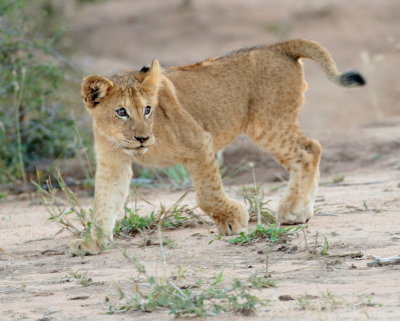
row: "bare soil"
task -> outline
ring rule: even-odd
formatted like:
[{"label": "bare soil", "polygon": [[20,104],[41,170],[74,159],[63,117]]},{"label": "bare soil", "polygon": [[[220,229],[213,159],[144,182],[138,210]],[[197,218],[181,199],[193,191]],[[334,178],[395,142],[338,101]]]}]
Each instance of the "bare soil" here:
[{"label": "bare soil", "polygon": [[[400,178],[397,159],[387,160],[386,168],[375,168],[352,171],[346,174],[343,182],[331,184],[329,177],[323,178],[316,204],[317,214],[309,223],[305,234],[309,249],[321,253],[324,237],[329,241],[329,255],[313,254],[308,250],[302,233],[287,243],[274,245],[269,252],[268,272],[277,283],[276,287],[254,292],[257,296],[271,300],[266,306],[262,307],[251,317],[227,314],[214,318],[220,320],[264,319],[277,320],[398,320],[400,312],[400,265],[377,267],[368,267],[366,263],[372,260],[371,256],[388,256],[400,254],[399,243],[400,238],[399,191]],[[134,318],[138,320],[165,320],[174,319],[165,311],[146,313],[130,312],[122,314],[106,315],[110,303],[118,302],[117,283],[126,290],[131,289],[131,277],[137,275],[135,267],[123,257],[121,249],[113,249],[97,256],[69,258],[63,254],[64,247],[73,237],[67,232],[56,234],[60,226],[47,220],[48,215],[45,209],[34,201],[24,200],[10,200],[1,204],[0,215],[2,242],[0,256],[0,300],[1,320],[126,320]],[[126,240],[119,239],[120,246],[127,249],[129,255],[135,255],[146,267],[149,273],[160,276],[177,272],[177,266],[184,266],[188,272],[188,280],[199,279],[210,281],[224,268],[224,281],[228,283],[231,278],[246,278],[253,273],[266,274],[265,243],[261,242],[243,246],[226,243],[227,236],[217,241],[214,227],[188,228],[162,232],[162,237],[172,239],[177,243],[177,248],[164,247],[166,266],[162,263],[159,244],[141,247],[142,237],[138,236]],[[155,204],[159,202],[170,206],[183,192],[153,191],[143,191],[145,199]],[[274,210],[282,190],[279,182],[262,185]],[[70,272],[88,273],[93,282],[85,288],[70,277]],[[228,193],[233,197],[240,199],[237,194],[240,186],[228,187]],[[138,202],[142,212],[149,212],[153,208],[145,202]],[[185,200],[185,204],[194,205],[194,196],[192,192]],[[278,298],[283,295],[288,295],[295,300],[282,301]]]},{"label": "bare soil", "polygon": [[[307,134],[321,141],[324,151],[321,167],[322,177],[316,204],[317,214],[308,224],[306,235],[309,248],[320,253],[325,236],[329,243],[329,255],[310,254],[302,233],[286,244],[273,246],[269,255],[268,272],[278,285],[255,293],[271,301],[251,316],[224,314],[210,320],[400,320],[400,265],[368,267],[370,256],[400,255],[400,90],[400,79],[397,75],[400,50],[400,2],[396,0],[376,1],[372,0],[246,1],[193,1],[190,8],[181,7],[182,1],[118,0],[81,8],[70,6],[71,40],[76,46],[74,62],[90,73],[109,74],[124,68],[139,68],[157,57],[164,65],[186,64],[211,56],[223,55],[232,49],[300,37],[319,41],[331,51],[341,70],[358,69],[367,77],[368,86],[355,90],[345,90],[329,83],[315,63],[305,62],[306,76],[309,86],[306,102],[301,115],[301,122]],[[107,315],[107,297],[113,302],[117,302],[116,284],[129,289],[131,276],[136,275],[136,270],[123,256],[120,249],[113,249],[98,256],[68,258],[63,253],[65,246],[74,237],[65,231],[57,234],[61,226],[49,222],[46,210],[36,199],[22,195],[9,197],[0,204],[0,320],[172,320],[167,311],[148,313],[127,312],[123,314]],[[179,265],[186,267],[191,278],[211,280],[224,268],[225,282],[234,277],[245,278],[252,273],[265,273],[265,245],[260,242],[245,246],[234,245],[216,238],[215,228],[198,228],[163,231],[163,238],[175,239],[178,248],[164,248],[167,266],[163,266],[159,245],[141,246],[141,236],[118,240],[122,248],[139,258],[149,272],[160,276],[176,271]],[[267,199],[271,199],[271,208],[276,209],[286,175],[269,156],[262,153],[242,137],[224,151],[224,163],[232,168],[253,161],[258,182],[262,184]],[[140,190],[145,199],[155,205],[174,203],[182,193],[165,190]],[[252,174],[248,171],[232,178],[227,191],[231,196],[241,200],[237,193],[241,186],[252,181]],[[87,288],[79,284],[69,275],[75,271],[85,272],[94,280]],[[146,214],[154,208],[140,200],[141,211]],[[344,174],[343,182],[331,183],[336,174]],[[191,192],[183,203],[194,205],[194,196]],[[280,301],[282,295],[289,296],[295,300]],[[82,108],[77,94],[76,109]],[[360,251],[363,257],[352,257]]]}]

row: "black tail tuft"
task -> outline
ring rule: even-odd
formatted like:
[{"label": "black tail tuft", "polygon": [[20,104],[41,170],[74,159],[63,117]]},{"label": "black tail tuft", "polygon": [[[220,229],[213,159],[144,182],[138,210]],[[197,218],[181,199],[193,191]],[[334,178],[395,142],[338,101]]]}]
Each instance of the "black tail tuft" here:
[{"label": "black tail tuft", "polygon": [[347,71],[349,72],[344,72],[344,73],[340,75],[340,77],[339,81],[342,86],[349,87],[363,86],[367,83],[366,82],[362,75],[356,71]]}]

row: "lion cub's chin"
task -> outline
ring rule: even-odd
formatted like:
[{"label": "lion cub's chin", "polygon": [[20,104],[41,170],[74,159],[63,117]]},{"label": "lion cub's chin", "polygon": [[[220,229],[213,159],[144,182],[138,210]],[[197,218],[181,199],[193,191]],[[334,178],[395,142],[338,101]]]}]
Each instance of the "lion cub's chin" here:
[{"label": "lion cub's chin", "polygon": [[142,148],[134,149],[122,149],[124,153],[125,153],[130,156],[135,157],[140,157],[144,155],[148,150],[148,148],[146,147],[140,147]]}]

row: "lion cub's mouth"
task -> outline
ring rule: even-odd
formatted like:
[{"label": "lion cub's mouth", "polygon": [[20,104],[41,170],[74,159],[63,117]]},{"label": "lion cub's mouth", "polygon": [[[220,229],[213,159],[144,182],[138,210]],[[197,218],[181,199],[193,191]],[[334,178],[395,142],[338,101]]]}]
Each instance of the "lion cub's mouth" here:
[{"label": "lion cub's mouth", "polygon": [[129,155],[134,156],[141,156],[147,152],[148,150],[148,146],[144,146],[143,145],[135,147],[125,146],[121,146],[122,150]]},{"label": "lion cub's mouth", "polygon": [[129,150],[140,150],[146,148],[148,148],[142,145],[137,147],[122,146],[122,149]]},{"label": "lion cub's mouth", "polygon": [[142,145],[134,147],[130,146],[122,145],[121,148],[125,150],[132,150],[136,151],[145,150],[145,149],[147,150],[149,146],[153,145],[151,144],[147,145]]}]

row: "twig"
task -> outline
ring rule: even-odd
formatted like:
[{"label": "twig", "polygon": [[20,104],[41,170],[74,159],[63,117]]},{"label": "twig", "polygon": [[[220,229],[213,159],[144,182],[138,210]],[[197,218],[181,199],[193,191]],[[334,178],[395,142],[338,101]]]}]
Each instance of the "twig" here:
[{"label": "twig", "polygon": [[35,239],[25,241],[25,242],[22,243],[24,244],[34,242],[36,242],[46,240],[51,240],[54,238],[52,237],[45,237],[41,238]]},{"label": "twig", "polygon": [[309,268],[311,267],[307,266],[305,267],[299,268],[291,270],[282,271],[276,272],[271,272],[274,274],[281,274],[295,272],[308,269]]},{"label": "twig", "polygon": [[6,254],[7,255],[11,256],[15,258],[16,256],[10,252],[2,248],[0,248],[0,252],[2,252]]},{"label": "twig", "polygon": [[110,239],[108,240],[111,240],[111,244],[121,251],[122,255],[132,263],[133,263],[139,274],[139,275],[142,274],[147,275],[146,272],[145,266],[139,262],[139,261],[137,257],[133,255],[129,256],[127,252],[127,247],[125,247],[114,242]]},{"label": "twig", "polygon": [[160,212],[159,216],[158,225],[161,226],[167,218],[173,214],[173,210],[181,203],[188,193],[192,191],[191,189],[190,189],[183,193],[183,195],[167,210],[165,210],[161,204],[162,209]]},{"label": "twig", "polygon": [[320,184],[327,187],[347,186],[351,186],[366,185],[368,185],[381,184],[386,183],[391,181],[389,180],[384,180],[380,181],[374,181],[359,183],[332,183]]},{"label": "twig", "polygon": [[356,258],[360,258],[364,256],[362,252],[350,252],[352,253],[336,254],[330,255],[331,258],[336,257],[341,258],[345,257]]},{"label": "twig", "polygon": [[266,242],[265,260],[265,276],[268,277],[269,275],[269,261],[271,249],[271,244],[270,242]]},{"label": "twig", "polygon": [[319,234],[317,230],[315,237],[314,252],[312,253],[317,253],[318,239]]},{"label": "twig", "polygon": [[314,254],[315,252],[312,251],[309,246],[308,243],[305,231],[305,229],[302,229],[303,234],[306,248],[310,254]]},{"label": "twig", "polygon": [[14,98],[15,118],[15,122],[17,139],[17,147],[19,163],[21,174],[23,179],[24,185],[27,185],[27,177],[26,175],[22,148],[21,129],[20,109],[22,101],[24,87],[26,76],[26,70],[24,67],[21,71],[21,81],[19,85],[17,77],[17,72],[14,68],[13,72],[13,76]]},{"label": "twig", "polygon": [[263,199],[258,197],[258,188],[256,183],[254,167],[254,164],[252,164],[252,171],[254,187],[254,197],[255,199],[254,206],[257,217],[257,225],[261,225],[262,224],[261,217],[261,210],[260,201]]},{"label": "twig", "polygon": [[51,256],[56,255],[64,255],[65,253],[65,251],[64,250],[54,249],[49,249],[39,252],[43,255]]},{"label": "twig", "polygon": [[166,276],[166,268],[167,270],[166,258],[165,254],[164,249],[162,238],[161,229],[160,230],[160,225],[157,225],[158,235],[160,247],[160,253],[163,265],[164,271],[164,276]]}]

